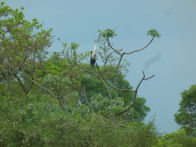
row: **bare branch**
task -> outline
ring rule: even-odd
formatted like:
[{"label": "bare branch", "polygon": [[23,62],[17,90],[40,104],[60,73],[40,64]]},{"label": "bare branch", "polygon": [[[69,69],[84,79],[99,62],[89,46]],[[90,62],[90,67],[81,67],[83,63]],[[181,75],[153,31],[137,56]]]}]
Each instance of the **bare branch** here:
[{"label": "bare branch", "polygon": [[117,49],[113,48],[110,42],[108,37],[107,36],[106,40],[108,44],[109,47],[113,50],[119,55],[121,55],[121,54]]},{"label": "bare branch", "polygon": [[154,77],[156,75],[153,75],[149,77],[144,79],[144,80],[148,80]]},{"label": "bare branch", "polygon": [[143,48],[139,49],[129,52],[124,52],[124,54],[128,54],[129,55],[134,53],[137,52],[144,50],[146,48],[151,44],[155,37],[153,36],[149,43],[145,46]]},{"label": "bare branch", "polygon": [[117,72],[119,69],[119,67],[123,57],[125,54],[126,53],[122,53],[120,56],[119,63],[118,61],[117,68]]},{"label": "bare branch", "polygon": [[136,88],[135,91],[133,99],[133,102],[131,103],[130,104],[127,108],[120,112],[115,115],[118,116],[119,116],[128,111],[134,106],[136,99],[138,91],[139,88],[144,80],[147,80],[152,78],[156,75],[153,75],[147,78],[145,78],[145,74],[143,71],[143,76]]},{"label": "bare branch", "polygon": [[109,83],[111,87],[115,89],[115,90],[122,91],[134,92],[136,91],[126,88],[121,89],[114,86],[113,84]]},{"label": "bare branch", "polygon": [[[108,37],[106,37],[106,40],[108,44],[108,46],[120,56],[118,63],[116,67],[116,74],[115,83],[115,87],[119,87],[116,85],[118,85],[117,80],[117,73],[118,75],[120,65],[124,56],[125,55],[129,55],[134,53],[137,52],[144,50],[146,48],[151,44],[155,37],[153,36],[149,43],[147,45],[140,49],[135,50],[130,52],[126,52],[120,53],[119,50],[118,50],[114,48],[113,47],[110,42]],[[118,98],[118,91],[116,88],[116,95]]]}]

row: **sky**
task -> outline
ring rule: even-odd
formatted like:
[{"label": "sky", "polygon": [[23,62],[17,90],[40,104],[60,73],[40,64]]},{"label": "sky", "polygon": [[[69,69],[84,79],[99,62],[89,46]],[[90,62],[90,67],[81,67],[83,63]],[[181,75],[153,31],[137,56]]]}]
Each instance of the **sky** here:
[{"label": "sky", "polygon": [[[177,130],[179,127],[175,122],[174,115],[178,110],[181,97],[181,92],[190,87],[191,85],[196,84],[196,69],[195,65],[196,61],[196,2],[195,0],[6,0],[5,2],[13,8],[19,8],[24,5],[25,18],[29,20],[36,18],[41,22],[43,22],[45,28],[53,28],[53,34],[64,42],[68,43],[73,42],[80,44],[79,49],[81,51],[92,50],[94,40],[97,38],[97,30],[109,28],[114,29],[118,35],[113,41],[115,47],[123,48],[127,51],[129,51],[143,47],[151,38],[145,34],[151,29],[155,29],[160,33],[161,37],[155,39],[149,47],[143,51],[126,57],[131,63],[129,70],[130,71],[127,75],[127,79],[133,87],[136,87],[142,76],[142,71],[145,71],[147,76],[153,74],[157,75],[154,78],[144,82],[138,91],[138,95],[146,98],[147,102],[146,104],[151,108],[151,111],[146,118],[145,122],[154,119],[159,132],[163,133],[170,132]],[[55,41],[50,51],[61,51],[61,45]]]}]

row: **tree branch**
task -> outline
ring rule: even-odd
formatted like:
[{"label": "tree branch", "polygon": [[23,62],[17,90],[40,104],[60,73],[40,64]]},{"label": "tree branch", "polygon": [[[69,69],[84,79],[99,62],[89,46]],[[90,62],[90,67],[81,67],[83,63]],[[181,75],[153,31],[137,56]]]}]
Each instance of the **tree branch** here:
[{"label": "tree branch", "polygon": [[[134,53],[137,52],[144,50],[146,48],[151,44],[155,37],[153,36],[149,43],[142,48],[140,49],[135,50],[130,52],[126,52],[120,53],[119,50],[118,50],[114,48],[113,47],[110,42],[108,37],[106,37],[106,40],[108,44],[108,46],[120,56],[118,63],[116,67],[116,72],[115,83],[115,87],[118,87],[118,82],[117,84],[118,79],[117,78],[117,73],[118,75],[120,65],[122,60],[124,56],[125,55],[129,55]],[[118,91],[116,88],[116,95],[118,98]]]},{"label": "tree branch", "polygon": [[83,91],[86,103],[91,111],[95,114],[96,114],[90,104],[87,98],[86,93],[86,89],[84,85],[83,86]]},{"label": "tree branch", "polygon": [[13,66],[4,60],[3,57],[0,56],[0,57],[5,64],[6,64],[15,71],[17,72],[15,73],[19,73],[26,78],[32,82],[39,87],[51,94],[54,98],[60,99],[62,98],[57,96],[49,89],[48,89],[45,87],[41,85],[27,76],[13,67]]},{"label": "tree branch", "polygon": [[102,77],[98,75],[86,68],[78,64],[76,63],[78,62],[75,62],[73,63],[70,58],[68,52],[66,52],[66,56],[68,60],[71,65],[75,65],[87,72],[94,76],[95,77],[101,80],[104,85],[106,88],[108,92],[110,98],[112,98],[111,93],[104,79],[103,77],[102,79]]},{"label": "tree branch", "polygon": [[25,94],[27,94],[27,90],[25,86],[23,84],[21,80],[17,75],[17,74],[18,73],[14,74],[14,77],[18,80],[19,84],[22,88]]},{"label": "tree branch", "polygon": [[135,103],[138,91],[139,88],[144,80],[148,80],[154,77],[156,75],[153,75],[147,78],[146,79],[145,74],[143,71],[143,76],[139,83],[138,84],[135,90],[133,101],[131,104],[130,102],[130,104],[127,108],[120,112],[115,115],[118,116],[119,116],[130,110],[134,105]]},{"label": "tree branch", "polygon": [[110,42],[108,37],[106,37],[106,41],[107,41],[109,47],[113,50],[119,55],[121,55],[121,54],[117,49],[113,48],[113,47]]},{"label": "tree branch", "polygon": [[129,52],[124,52],[124,54],[128,54],[129,55],[134,53],[137,52],[144,50],[146,48],[151,44],[155,37],[153,36],[149,43],[145,46],[143,48],[139,49]]},{"label": "tree branch", "polygon": [[[120,91],[124,91],[135,92],[133,90],[124,88],[125,89],[122,89],[115,87],[112,83],[108,82],[111,87],[116,90]],[[98,66],[97,64],[98,71],[100,75],[101,75],[103,79],[105,79]]]}]

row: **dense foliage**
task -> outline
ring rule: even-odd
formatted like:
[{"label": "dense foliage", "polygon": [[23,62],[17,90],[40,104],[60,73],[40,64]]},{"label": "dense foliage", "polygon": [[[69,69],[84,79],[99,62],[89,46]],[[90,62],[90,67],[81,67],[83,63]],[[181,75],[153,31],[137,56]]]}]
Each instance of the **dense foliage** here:
[{"label": "dense foliage", "polygon": [[183,91],[181,95],[182,95],[182,99],[179,105],[180,105],[180,107],[178,111],[179,112],[175,114],[175,118],[176,122],[182,126],[182,128],[185,128],[186,132],[191,136],[196,136],[196,85],[192,85],[190,88],[190,89]]},{"label": "dense foliage", "polygon": [[180,129],[175,132],[170,133],[166,134],[165,135],[158,138],[158,143],[155,145],[158,147],[194,147],[196,144],[196,138],[194,137],[187,136],[187,135],[184,129]]},{"label": "dense foliage", "polygon": [[89,110],[87,106],[82,105],[70,113],[67,113],[61,109],[58,105],[57,101],[51,101],[46,97],[42,97],[42,99],[47,99],[51,102],[46,103],[46,100],[40,101],[33,101],[34,97],[29,103],[24,105],[8,100],[8,98],[6,103],[4,98],[0,100],[4,102],[0,107],[0,116],[1,114],[0,123],[0,146],[93,146],[128,146],[126,145],[142,147],[145,146],[150,146],[156,142],[156,134],[154,126],[152,123],[145,124],[141,123],[133,122],[126,122],[118,120],[110,119],[106,119],[100,116],[93,115]]}]

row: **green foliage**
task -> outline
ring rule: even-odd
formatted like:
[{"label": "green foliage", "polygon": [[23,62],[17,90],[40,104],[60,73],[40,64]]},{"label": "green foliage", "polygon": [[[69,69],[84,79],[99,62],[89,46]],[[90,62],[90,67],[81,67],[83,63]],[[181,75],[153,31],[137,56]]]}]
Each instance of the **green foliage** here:
[{"label": "green foliage", "polygon": [[158,32],[156,31],[158,30],[152,29],[148,31],[147,34],[147,35],[160,38],[160,36]]},{"label": "green foliage", "polygon": [[81,74],[79,78],[81,84],[84,84],[88,81],[92,79],[92,76],[89,74]]},{"label": "green foliage", "polygon": [[[119,91],[117,99],[116,96],[116,92],[115,90],[111,90],[112,95],[113,99],[109,98],[109,96],[107,90],[103,84],[100,80],[94,78],[88,74],[82,74],[80,77],[82,84],[84,84],[86,88],[87,93],[87,97],[95,110],[105,116],[111,116],[116,114],[114,113],[120,112],[132,102],[134,93],[122,91]],[[143,121],[145,117],[150,110],[150,108],[149,107],[145,105],[146,101],[145,98],[140,98],[138,97],[135,104],[133,108],[123,115],[123,118],[126,120],[139,121]],[[132,88],[127,80],[126,80],[124,75],[120,74],[118,74],[118,86],[119,88],[123,88],[132,89]],[[110,81],[113,85],[115,82],[115,72],[114,72],[110,69],[109,71],[104,73],[107,78],[107,81]],[[81,95],[82,101],[84,104],[85,102],[83,95]]]},{"label": "green foliage", "polygon": [[[12,86],[13,88],[17,80],[18,87],[23,90],[23,94],[27,95],[30,91],[32,87],[32,83],[21,74],[28,75],[33,80],[36,76],[35,72],[43,68],[43,60],[47,57],[47,53],[46,49],[51,46],[51,29],[47,30],[43,29],[41,25],[36,18],[31,21],[25,20],[23,12],[18,9],[13,9],[8,6],[1,4],[0,9],[0,56],[1,60],[0,65],[0,73],[6,80],[5,84],[8,84],[9,91],[13,91]],[[9,64],[14,67],[16,70],[7,65]],[[21,72],[20,74],[15,71],[17,70]],[[23,10],[23,7],[20,8]]]},{"label": "green foliage", "polygon": [[72,42],[70,48],[73,49],[77,49],[79,45],[80,44],[78,44],[74,42]]},{"label": "green foliage", "polygon": [[[115,114],[123,110],[128,107],[133,99],[133,92],[118,91],[108,85],[117,83],[116,87],[121,88],[133,89],[121,71],[127,67],[127,61],[120,65],[118,71],[116,68],[117,58],[109,50],[108,46],[103,46],[103,53],[107,60],[99,67],[100,71],[96,68],[92,69],[85,63],[89,60],[90,52],[81,53],[77,53],[79,44],[72,42],[69,46],[65,43],[63,43],[64,52],[55,52],[51,55],[47,55],[47,48],[51,46],[53,36],[51,35],[52,29],[45,30],[36,18],[31,21],[26,20],[23,13],[24,7],[17,9],[13,9],[1,2],[0,9],[0,105],[0,146],[120,146],[149,147],[156,144],[157,140],[157,132],[152,122],[146,124],[142,123],[150,108],[145,105],[146,101],[144,98],[137,97],[134,107],[126,113],[117,118]],[[97,43],[104,45],[111,38],[117,35],[113,29],[107,29],[103,31],[99,30],[99,35]],[[101,71],[104,76],[105,83],[98,78],[93,77]],[[152,31],[148,34],[158,38],[157,32]],[[87,98],[85,95],[84,89],[86,89]],[[121,49],[116,51],[121,53]],[[70,58],[65,58],[68,54]]]},{"label": "green foliage", "polygon": [[1,2],[1,6],[3,6],[5,3],[6,2]]},{"label": "green foliage", "polygon": [[91,97],[90,101],[92,106],[95,111],[96,112],[105,116],[107,116],[113,114],[113,115],[115,114],[124,108],[124,103],[122,99],[120,98],[118,98],[111,100],[109,98],[105,97],[100,94],[98,94]]},{"label": "green foliage", "polygon": [[182,99],[179,105],[180,105],[180,107],[178,111],[179,112],[175,114],[175,118],[176,122],[182,126],[187,132],[190,135],[196,136],[196,104],[196,85],[192,85],[189,90],[186,90],[181,93]]},{"label": "green foliage", "polygon": [[180,129],[175,132],[170,133],[166,134],[163,136],[159,137],[158,142],[158,144],[154,147],[195,147],[196,145],[196,137],[191,137],[186,135],[186,133],[184,129]]},{"label": "green foliage", "polygon": [[105,31],[98,30],[98,31],[100,34],[99,35],[104,37],[105,38],[111,38],[115,36],[117,36],[117,35],[114,30],[108,28],[108,29],[103,30]]},{"label": "green foliage", "polygon": [[146,124],[134,122],[124,122],[119,120],[105,119],[100,116],[92,115],[94,114],[89,113],[88,107],[82,105],[75,110],[71,113],[67,113],[60,108],[57,104],[50,104],[50,103],[32,100],[24,105],[18,105],[14,102],[10,102],[5,99],[1,99],[4,103],[0,105],[0,116],[1,114],[0,123],[0,146],[93,146],[122,146],[145,147],[149,147],[156,143],[156,138],[157,134],[154,127],[153,123]]}]

